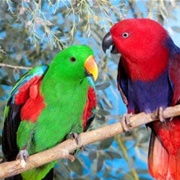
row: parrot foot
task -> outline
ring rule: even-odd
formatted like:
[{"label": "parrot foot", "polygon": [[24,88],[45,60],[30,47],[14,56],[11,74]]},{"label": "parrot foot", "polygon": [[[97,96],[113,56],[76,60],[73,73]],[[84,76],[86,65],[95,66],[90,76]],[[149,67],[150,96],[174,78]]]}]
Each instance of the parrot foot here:
[{"label": "parrot foot", "polygon": [[79,137],[78,133],[74,132],[70,132],[69,136],[72,141],[74,138],[78,146],[79,142]]},{"label": "parrot foot", "polygon": [[160,122],[165,122],[165,118],[163,116],[163,109],[164,108],[160,107],[156,110],[156,113],[155,113],[158,120],[159,118]]},{"label": "parrot foot", "polygon": [[74,162],[75,158],[75,156],[73,154],[69,153],[68,158],[71,162]]},{"label": "parrot foot", "polygon": [[123,131],[124,130],[127,134],[130,130],[131,126],[130,119],[133,115],[134,114],[127,114],[123,115],[121,122],[122,122]]},{"label": "parrot foot", "polygon": [[[73,139],[71,140],[75,139],[77,145],[79,145],[80,141],[79,138],[79,134],[74,132],[71,132],[69,135],[70,139]],[[80,148],[81,151],[85,151],[86,150],[84,145],[83,144]],[[75,154],[75,153],[74,152],[74,154]]]},{"label": "parrot foot", "polygon": [[84,152],[86,151],[86,149],[84,145],[83,144],[80,148],[81,151]]},{"label": "parrot foot", "polygon": [[29,156],[28,152],[25,148],[24,150],[21,150],[18,154],[16,158],[16,159],[20,159],[20,163],[23,168],[25,168],[26,164],[27,157]]}]

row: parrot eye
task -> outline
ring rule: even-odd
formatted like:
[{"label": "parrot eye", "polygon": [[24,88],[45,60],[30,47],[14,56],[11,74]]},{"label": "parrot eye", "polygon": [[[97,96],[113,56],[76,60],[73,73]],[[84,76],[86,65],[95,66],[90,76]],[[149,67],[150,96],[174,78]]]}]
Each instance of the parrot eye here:
[{"label": "parrot eye", "polygon": [[75,62],[76,60],[76,58],[74,57],[72,57],[70,58],[71,62]]},{"label": "parrot eye", "polygon": [[124,32],[122,35],[123,38],[128,38],[129,37],[129,33],[128,32]]}]

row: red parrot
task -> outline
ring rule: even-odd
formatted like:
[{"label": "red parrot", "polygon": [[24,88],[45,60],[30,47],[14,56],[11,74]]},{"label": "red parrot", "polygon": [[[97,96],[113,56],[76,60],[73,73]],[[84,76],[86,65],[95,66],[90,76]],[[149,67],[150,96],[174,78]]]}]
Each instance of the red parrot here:
[{"label": "red parrot", "polygon": [[[137,113],[144,112],[149,113],[159,109],[161,109],[178,104],[180,100],[180,48],[176,46],[167,32],[158,22],[148,19],[138,18],[140,19],[129,19],[123,20],[114,25],[105,36],[102,43],[103,50],[105,51],[112,45],[111,53],[121,53],[121,56],[118,68],[118,75],[117,79],[118,83],[118,88],[123,99],[128,109],[128,113]],[[167,119],[163,122],[159,121],[154,122],[149,125],[152,130],[149,148],[148,163],[149,173],[157,180],[180,180],[180,117],[175,117],[171,119]]]}]

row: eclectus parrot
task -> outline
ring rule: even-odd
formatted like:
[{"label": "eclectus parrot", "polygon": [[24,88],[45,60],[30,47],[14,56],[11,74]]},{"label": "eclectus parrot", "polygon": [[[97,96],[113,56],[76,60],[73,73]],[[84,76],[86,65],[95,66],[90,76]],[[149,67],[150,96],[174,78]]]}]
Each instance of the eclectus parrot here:
[{"label": "eclectus parrot", "polygon": [[[180,49],[176,46],[167,32],[158,22],[148,19],[138,18],[140,19],[126,19],[119,22],[110,29],[110,32],[105,35],[102,45],[104,52],[112,45],[111,53],[121,53],[121,56],[118,68],[118,74],[117,78],[118,84],[118,88],[124,102],[127,106],[129,113],[137,113],[144,112],[149,113],[159,109],[161,109],[178,104],[180,100]],[[180,117],[175,117],[171,119],[167,119],[163,122],[157,121],[148,125],[152,128],[152,132],[149,149],[148,166],[150,174],[157,180],[180,180]]]},{"label": "eclectus parrot", "polygon": [[[2,141],[2,148],[6,161],[15,160],[19,152],[20,151],[26,149],[29,155],[34,154],[52,147],[64,140],[65,140],[69,133],[73,132],[76,133],[80,133],[87,130],[95,115],[96,101],[96,97],[94,81],[97,79],[98,73],[97,65],[94,59],[93,51],[88,46],[80,45],[73,45],[57,54],[50,65],[44,65],[34,68],[24,75],[16,84],[12,90],[4,114],[4,125]],[[21,179],[28,180],[53,179],[53,168],[56,162],[52,162],[37,168],[27,171],[19,175],[6,179]]]}]

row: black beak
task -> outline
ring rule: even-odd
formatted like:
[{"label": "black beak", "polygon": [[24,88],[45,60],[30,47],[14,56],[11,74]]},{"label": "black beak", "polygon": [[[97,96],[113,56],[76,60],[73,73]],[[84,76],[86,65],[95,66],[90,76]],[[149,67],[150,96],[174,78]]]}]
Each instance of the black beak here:
[{"label": "black beak", "polygon": [[119,53],[115,46],[111,35],[109,31],[104,37],[102,43],[102,48],[105,53],[106,53],[106,50],[110,48],[111,45],[112,47],[111,52],[112,54],[116,54]]}]

